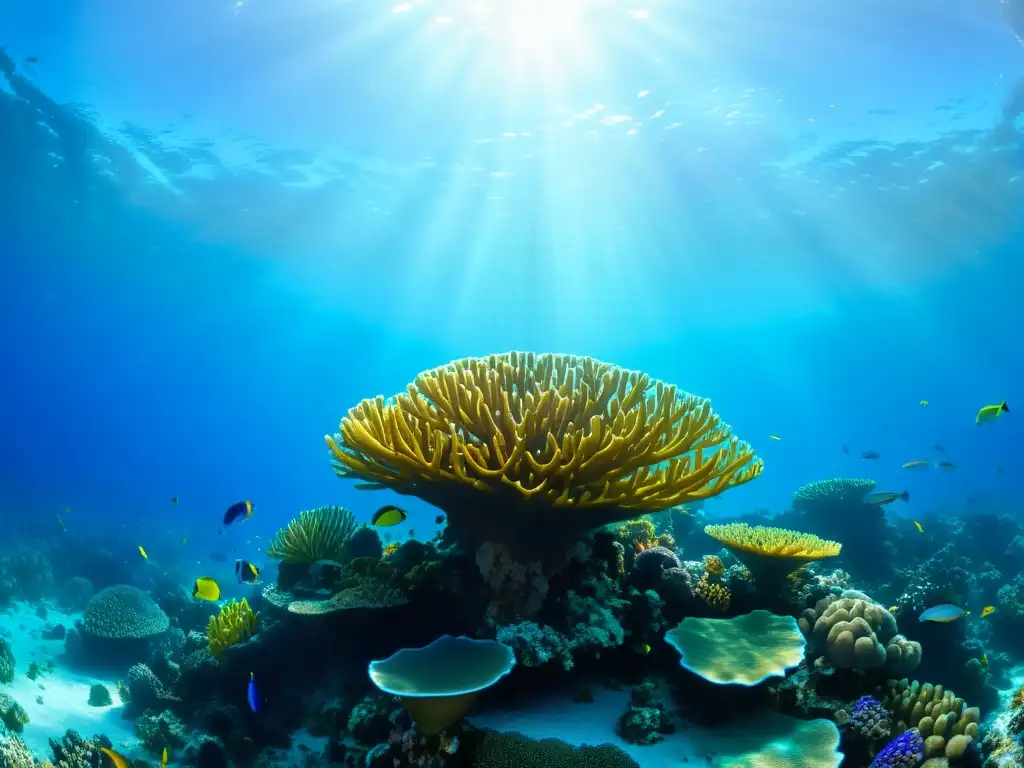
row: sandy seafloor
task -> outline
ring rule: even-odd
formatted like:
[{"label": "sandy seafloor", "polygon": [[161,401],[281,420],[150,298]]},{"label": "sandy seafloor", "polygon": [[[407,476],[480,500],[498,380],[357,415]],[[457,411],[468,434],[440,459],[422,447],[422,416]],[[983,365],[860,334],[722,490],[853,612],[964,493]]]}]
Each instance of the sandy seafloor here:
[{"label": "sandy seafloor", "polygon": [[[790,745],[785,737],[786,725],[795,721],[780,715],[746,716],[737,724],[711,730],[679,724],[677,731],[655,745],[630,745],[616,735],[616,722],[629,703],[629,689],[615,690],[594,686],[592,703],[573,703],[575,689],[547,693],[515,711],[484,711],[469,718],[475,725],[503,731],[518,731],[533,738],[558,738],[576,745],[613,743],[625,750],[644,768],[678,768],[682,764],[728,768],[756,765],[751,753],[771,754],[779,768],[798,768],[799,763],[788,760]],[[123,718],[124,707],[117,694],[117,678],[115,672],[96,673],[70,668],[63,664],[64,640],[43,640],[42,628],[60,623],[70,630],[78,617],[49,608],[43,620],[32,605],[17,602],[0,615],[0,634],[11,643],[17,665],[14,683],[0,688],[14,697],[28,713],[30,722],[21,736],[37,758],[50,758],[49,738],[59,739],[69,728],[88,738],[100,733],[108,737],[116,749],[130,759],[154,759],[143,751],[134,733],[133,722]],[[288,755],[277,753],[281,764],[302,764],[305,750],[320,751],[326,741],[299,732]],[[114,700],[111,706],[98,708],[87,705],[91,685],[105,684]],[[43,670],[51,659],[57,668],[32,680],[25,676],[32,661]]]}]

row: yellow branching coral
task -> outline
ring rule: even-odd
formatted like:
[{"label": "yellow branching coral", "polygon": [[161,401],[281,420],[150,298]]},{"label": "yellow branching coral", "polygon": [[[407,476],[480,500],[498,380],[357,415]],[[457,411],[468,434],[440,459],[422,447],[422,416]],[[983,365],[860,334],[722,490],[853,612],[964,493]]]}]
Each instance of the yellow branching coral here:
[{"label": "yellow branching coral", "polygon": [[241,601],[232,601],[224,605],[216,616],[210,617],[207,632],[210,653],[216,658],[222,658],[227,648],[245,642],[257,633],[259,625],[258,614],[253,611],[244,597]]},{"label": "yellow branching coral", "polygon": [[268,557],[291,563],[309,564],[322,560],[343,560],[346,545],[356,528],[355,519],[349,510],[338,506],[325,506],[302,512],[275,535],[267,550]]},{"label": "yellow branching coral", "polygon": [[720,583],[712,582],[709,577],[709,573],[705,572],[694,589],[694,593],[703,599],[706,604],[712,609],[719,612],[724,612],[728,610],[731,604],[731,593],[725,586]]},{"label": "yellow branching coral", "polygon": [[704,556],[703,562],[703,566],[706,572],[716,576],[721,576],[725,570],[724,564],[720,557],[713,555]]},{"label": "yellow branching coral", "polygon": [[338,475],[365,480],[368,486],[419,496],[448,512],[450,530],[475,536],[508,534],[510,528],[534,532],[557,516],[560,527],[578,532],[627,519],[639,512],[659,511],[686,502],[709,498],[760,475],[762,462],[711,409],[710,402],[638,373],[586,357],[512,352],[488,357],[463,359],[420,374],[406,392],[386,401],[383,397],[363,400],[342,419],[338,435],[325,437]]},{"label": "yellow branching coral", "polygon": [[743,523],[705,526],[705,533],[720,542],[751,571],[756,581],[778,582],[794,571],[812,561],[839,555],[842,547],[839,543],[822,539],[814,535],[766,526],[753,526]]}]

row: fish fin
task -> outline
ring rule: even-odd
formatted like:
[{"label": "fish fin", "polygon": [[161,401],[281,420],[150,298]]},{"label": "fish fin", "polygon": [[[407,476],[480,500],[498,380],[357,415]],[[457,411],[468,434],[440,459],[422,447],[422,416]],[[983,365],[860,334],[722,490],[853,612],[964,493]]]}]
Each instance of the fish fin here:
[{"label": "fish fin", "polygon": [[1010,410],[1005,400],[1003,401],[1002,401],[1000,406],[1000,410],[1006,412],[1010,412]]}]

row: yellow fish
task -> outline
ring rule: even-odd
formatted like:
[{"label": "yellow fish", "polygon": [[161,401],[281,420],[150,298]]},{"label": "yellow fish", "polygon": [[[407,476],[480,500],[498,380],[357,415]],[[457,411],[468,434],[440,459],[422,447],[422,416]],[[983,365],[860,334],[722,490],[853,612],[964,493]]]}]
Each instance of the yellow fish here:
[{"label": "yellow fish", "polygon": [[770,437],[768,438],[775,440],[780,440],[782,439],[778,436],[773,434],[768,436]]},{"label": "yellow fish", "polygon": [[988,669],[989,664],[987,654],[983,653],[979,660],[983,669]]},{"label": "yellow fish", "polygon": [[888,611],[892,614],[896,614],[899,610],[899,606],[895,605],[888,607]]},{"label": "yellow fish", "polygon": [[220,596],[220,591],[219,586],[213,578],[204,576],[196,579],[192,593],[192,597],[212,602],[218,600]]},{"label": "yellow fish", "polygon": [[148,561],[148,555],[145,550],[141,545],[138,545],[138,550],[143,559],[147,559]]},{"label": "yellow fish", "polygon": [[168,752],[165,746],[162,751],[161,760],[161,767],[166,768],[168,761]]},{"label": "yellow fish", "polygon": [[108,756],[111,760],[116,768],[130,768],[129,764],[124,756],[112,749],[104,748],[100,748],[100,751]]},{"label": "yellow fish", "polygon": [[183,545],[187,544],[187,538],[185,537],[183,537],[181,541],[182,546]]},{"label": "yellow fish", "polygon": [[981,408],[976,415],[976,424],[980,425],[986,423],[993,421],[999,417],[1004,412],[1010,412],[1005,400],[997,405],[988,405]]},{"label": "yellow fish", "polygon": [[407,519],[407,513],[403,510],[394,506],[388,505],[381,508],[375,512],[371,519],[371,525],[379,527],[387,527],[397,525],[403,522]]},{"label": "yellow fish", "polygon": [[645,655],[649,654],[651,650],[651,646],[646,643],[641,642],[634,644],[633,648],[634,652],[640,655]]},{"label": "yellow fish", "polygon": [[929,403],[929,401],[927,400],[921,400],[920,403],[921,406],[927,406]]},{"label": "yellow fish", "polygon": [[61,527],[66,533],[68,531],[67,527],[65,523],[59,514],[56,516],[57,520]]},{"label": "yellow fish", "polygon": [[991,605],[984,607],[981,612],[979,616],[983,618],[988,616],[995,612],[996,608]]},{"label": "yellow fish", "polygon": [[913,521],[913,523],[915,527],[919,533],[923,533],[923,527],[921,523],[917,521]]}]

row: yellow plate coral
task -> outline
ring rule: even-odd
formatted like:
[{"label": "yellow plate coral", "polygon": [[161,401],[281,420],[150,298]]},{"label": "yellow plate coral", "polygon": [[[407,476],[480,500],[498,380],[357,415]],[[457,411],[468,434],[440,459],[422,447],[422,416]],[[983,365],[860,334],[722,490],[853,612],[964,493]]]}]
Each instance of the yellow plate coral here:
[{"label": "yellow plate coral", "polygon": [[402,395],[363,400],[342,419],[338,434],[326,437],[338,475],[364,480],[369,488],[385,488],[420,497],[448,512],[449,530],[460,537],[505,539],[542,530],[551,537],[553,526],[575,533],[711,496],[751,480],[762,471],[762,463],[747,444],[734,437],[706,399],[684,393],[647,375],[585,357],[512,352],[460,360],[420,374]]},{"label": "yellow plate coral", "polygon": [[822,539],[814,535],[768,526],[751,526],[744,523],[705,526],[705,533],[725,546],[752,574],[763,586],[784,579],[787,575],[813,561],[839,555],[841,548],[840,543]]}]

